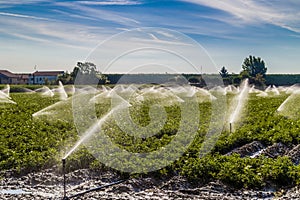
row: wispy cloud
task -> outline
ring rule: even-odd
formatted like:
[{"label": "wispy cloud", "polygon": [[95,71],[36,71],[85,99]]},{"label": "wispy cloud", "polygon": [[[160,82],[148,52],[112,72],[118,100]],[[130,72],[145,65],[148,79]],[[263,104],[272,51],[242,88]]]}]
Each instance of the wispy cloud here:
[{"label": "wispy cloud", "polygon": [[86,5],[100,5],[104,6],[109,5],[116,5],[120,6],[131,5],[137,5],[141,4],[141,2],[128,0],[112,0],[108,1],[77,1],[78,3]]},{"label": "wispy cloud", "polygon": [[14,13],[0,12],[0,15],[5,16],[15,17],[24,18],[32,19],[41,20],[45,20],[49,21],[52,19],[47,18],[39,17],[28,15],[18,14]]},{"label": "wispy cloud", "polygon": [[54,46],[62,46],[81,49],[85,47],[85,49],[94,47],[97,43],[110,36],[113,33],[101,28],[93,27],[85,25],[81,25],[68,22],[60,22],[58,21],[54,22],[50,21],[46,23],[42,21],[37,20],[29,18],[19,18],[17,19],[8,17],[0,18],[0,23],[3,27],[0,27],[0,33],[3,33],[12,37],[16,37],[22,39]]},{"label": "wispy cloud", "polygon": [[94,20],[92,21],[96,20],[96,18],[84,16],[79,14],[76,14],[60,10],[56,9],[51,10],[56,13],[57,13],[73,18],[88,20]]},{"label": "wispy cloud", "polygon": [[135,29],[138,31],[135,33],[140,33],[139,36],[140,37],[134,37],[128,38],[128,40],[137,42],[141,42],[143,44],[149,44],[162,45],[161,48],[165,47],[164,46],[164,45],[179,46],[190,46],[192,45],[188,42],[181,39],[182,40],[177,39],[177,38],[179,35],[179,33],[177,33],[177,37],[172,34],[171,31],[154,30],[144,29]]},{"label": "wispy cloud", "polygon": [[1,0],[0,3],[0,8],[7,7],[11,7],[16,5],[35,4],[43,2],[52,2],[52,0],[25,0],[27,1],[21,0],[10,0],[4,1],[6,0]]},{"label": "wispy cloud", "polygon": [[91,8],[91,7],[79,4],[78,2],[56,2],[55,5],[68,8],[73,10],[79,13],[84,16],[88,17],[92,17],[93,19],[98,21],[100,20],[104,20],[109,22],[113,22],[119,24],[131,27],[135,27],[139,25],[140,23],[138,20],[126,17],[121,14],[118,13],[113,11],[109,11],[102,9]]},{"label": "wispy cloud", "polygon": [[300,12],[299,8],[300,6],[300,2],[291,0],[282,1],[276,0],[262,0],[258,1],[252,0],[228,0],[218,1],[196,0],[181,0],[183,1],[209,7],[223,11],[233,16],[239,20],[232,20],[228,21],[233,25],[243,23],[245,24],[266,23],[272,24],[295,32],[300,33],[300,21],[299,23]]}]

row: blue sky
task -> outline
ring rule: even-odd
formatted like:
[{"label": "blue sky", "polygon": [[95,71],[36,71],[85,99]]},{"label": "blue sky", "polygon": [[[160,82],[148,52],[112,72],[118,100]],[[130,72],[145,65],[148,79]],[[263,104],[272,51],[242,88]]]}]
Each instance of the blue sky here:
[{"label": "blue sky", "polygon": [[[77,61],[83,61],[98,44],[123,31],[144,27],[154,27],[168,29],[182,33],[196,41],[207,51],[216,66],[215,72],[224,65],[230,72],[239,73],[243,59],[249,55],[260,56],[267,63],[268,73],[300,73],[300,1],[294,0],[209,0],[148,1],[144,0],[98,0],[94,1],[82,0],[78,1],[62,0],[10,0],[4,1],[0,0],[0,68],[10,70],[14,72],[33,72],[35,64],[38,70],[72,70]],[[121,45],[130,46],[132,44],[120,42],[115,45],[106,45],[107,51],[112,52],[119,49]],[[157,40],[158,35],[149,33],[153,40]],[[97,65],[101,71],[103,66],[100,60]],[[203,61],[202,66],[210,65]],[[190,54],[197,57],[195,53]],[[140,55],[140,59],[144,56]]]}]

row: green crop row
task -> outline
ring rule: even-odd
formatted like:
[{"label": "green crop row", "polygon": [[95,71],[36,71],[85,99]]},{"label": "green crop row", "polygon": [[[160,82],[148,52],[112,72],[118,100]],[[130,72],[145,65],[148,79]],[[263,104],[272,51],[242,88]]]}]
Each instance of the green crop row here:
[{"label": "green crop row", "polygon": [[[266,186],[278,187],[295,185],[300,183],[300,171],[299,166],[294,165],[288,157],[279,157],[274,159],[261,156],[256,158],[242,158],[236,154],[228,156],[223,155],[235,149],[253,141],[259,141],[266,146],[280,142],[288,146],[299,144],[299,138],[300,119],[289,119],[278,114],[276,110],[289,95],[284,95],[269,97],[257,97],[253,94],[249,98],[238,123],[234,124],[236,128],[231,134],[225,125],[220,137],[210,141],[213,147],[210,152],[202,157],[200,150],[210,124],[210,129],[217,129],[217,122],[211,121],[211,115],[214,109],[215,113],[221,113],[222,106],[217,105],[213,108],[210,102],[199,103],[200,118],[198,122],[193,119],[193,111],[189,111],[185,126],[181,126],[181,116],[182,112],[177,104],[165,107],[166,119],[161,115],[153,115],[162,108],[150,107],[155,102],[151,101],[141,104],[133,104],[129,109],[132,121],[142,127],[152,127],[150,131],[142,128],[138,130],[128,125],[129,121],[121,120],[124,124],[118,124],[113,118],[109,118],[102,128],[105,135],[118,147],[132,153],[146,153],[161,149],[172,141],[181,127],[187,134],[194,126],[198,126],[197,132],[192,143],[180,158],[164,168],[150,173],[156,175],[180,173],[192,182],[203,183],[214,180],[219,180],[234,187],[259,188]],[[75,126],[71,120],[65,120],[55,119],[55,115],[50,118],[34,119],[32,114],[58,101],[58,97],[43,97],[38,94],[12,93],[12,98],[18,104],[1,104],[0,125],[0,166],[1,170],[10,169],[15,169],[23,173],[55,165],[62,157],[64,152],[73,145],[78,138]],[[108,160],[103,164],[94,157],[94,155],[100,156],[108,150],[101,145],[102,134],[95,134],[85,148],[82,147],[68,158],[67,166],[68,170],[74,170],[80,168],[90,167],[94,169],[112,170],[104,164],[118,164],[123,167],[125,171],[132,171],[136,164],[146,168],[150,165],[160,164],[148,162],[141,163],[137,160],[133,161]],[[97,117],[103,116],[109,110],[110,102],[104,100],[96,104],[95,108]],[[164,121],[163,125],[153,136],[151,131],[155,129],[155,125],[151,124],[152,120],[159,122]],[[59,113],[70,113],[70,107],[59,107]],[[172,154],[164,154],[162,160],[174,159]],[[124,119],[128,117],[126,112],[120,112],[118,116]],[[125,153],[119,152],[118,156],[129,156]],[[145,137],[137,137],[128,133],[138,134]],[[229,94],[228,103],[233,98]],[[177,138],[182,142],[185,138]]]},{"label": "green crop row", "polygon": [[72,138],[76,139],[77,135],[73,125],[62,121],[57,121],[54,123],[33,119],[32,114],[58,101],[58,98],[41,97],[39,94],[15,93],[11,95],[13,100],[17,102],[17,104],[0,104],[0,110],[0,144],[0,169],[17,169],[17,171],[24,172],[36,170],[53,165],[59,153],[64,147],[64,143]]}]

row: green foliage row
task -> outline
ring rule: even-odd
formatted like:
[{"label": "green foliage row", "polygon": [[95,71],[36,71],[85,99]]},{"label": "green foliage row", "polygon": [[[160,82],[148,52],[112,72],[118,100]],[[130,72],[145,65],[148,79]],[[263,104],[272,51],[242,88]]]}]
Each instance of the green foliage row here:
[{"label": "green foliage row", "polygon": [[[300,183],[299,166],[295,166],[288,157],[279,157],[275,159],[267,158],[262,156],[257,158],[243,158],[235,154],[228,156],[222,155],[236,148],[253,141],[259,141],[266,145],[270,145],[279,142],[292,146],[299,144],[300,119],[289,119],[279,115],[276,110],[287,97],[287,95],[268,97],[257,97],[253,94],[249,96],[249,101],[244,109],[245,113],[241,117],[235,132],[231,133],[224,129],[211,152],[200,158],[201,146],[208,128],[208,124],[211,120],[210,115],[213,109],[211,103],[206,101],[199,104],[200,115],[198,132],[193,142],[185,153],[171,165],[150,174],[158,176],[165,174],[179,173],[188,178],[191,182],[204,183],[213,180],[218,180],[238,188],[261,188],[265,186],[284,187]],[[21,172],[26,172],[50,166],[58,162],[62,156],[61,152],[75,143],[78,137],[74,125],[67,121],[58,120],[52,121],[32,119],[32,114],[58,101],[58,98],[43,97],[38,94],[13,93],[11,98],[19,104],[1,104],[0,144],[0,169],[16,169]],[[177,104],[165,107],[167,117],[164,126],[156,135],[146,138],[136,138],[123,131],[113,119],[109,119],[103,126],[103,131],[116,145],[130,152],[151,152],[161,148],[173,140],[179,128],[181,111]],[[102,149],[101,145],[95,143],[94,149],[82,148],[67,158],[67,171],[88,167],[104,171],[109,169],[94,158],[95,153],[105,153],[106,149]],[[150,101],[143,104],[134,104],[130,109],[131,117],[134,122],[142,126],[147,126],[151,122],[150,107],[154,102]],[[109,110],[110,105],[109,101],[103,101],[96,104],[95,108],[98,118]],[[118,163],[124,166],[129,170],[133,163]],[[100,136],[96,134],[89,144],[94,144]],[[163,158],[172,159],[172,155],[165,154]],[[121,162],[117,160],[109,160],[106,162]],[[139,163],[146,166],[153,163]],[[140,134],[148,135],[146,131]],[[185,127],[186,131],[192,127]],[[232,96],[228,96],[229,102]],[[193,121],[192,117],[187,121]]]},{"label": "green foliage row", "polygon": [[225,156],[216,154],[214,155],[209,155],[202,158],[188,158],[185,164],[181,169],[181,173],[189,178],[190,182],[196,182],[205,183],[217,179],[236,188],[251,188],[260,189],[266,186],[270,187],[271,186],[277,188],[289,186],[300,183],[300,167],[294,165],[288,157],[279,157],[276,159],[267,158],[262,156],[257,158],[249,158],[251,157],[242,158],[237,153],[230,156]]},{"label": "green foliage row", "polygon": [[[24,88],[30,89],[31,90],[35,90],[40,88],[44,86],[40,85],[10,85],[10,92],[13,93],[20,92],[24,92]],[[4,89],[6,86],[6,84],[2,85],[4,84],[0,85],[0,89]]]},{"label": "green foliage row", "polygon": [[252,95],[250,95],[249,101],[247,104],[244,116],[243,115],[241,119],[242,123],[238,125],[239,127],[234,133],[224,132],[216,144],[215,149],[216,152],[224,153],[236,147],[238,147],[253,141],[261,141],[263,144],[268,145],[280,142],[288,145],[299,144],[300,140],[299,136],[300,124],[300,119],[289,119],[283,116],[279,115],[276,110],[283,102],[289,95],[282,95],[274,97],[262,98],[264,97],[255,97],[255,94]]},{"label": "green foliage row", "polygon": [[13,104],[1,104],[0,107],[1,111],[0,118],[1,123],[0,126],[0,169],[15,169],[20,172],[34,171],[54,164],[59,153],[64,147],[66,141],[70,138],[76,139],[77,135],[73,125],[62,121],[58,121],[55,123],[33,119],[32,114],[58,101],[58,98],[52,98],[42,97],[38,94],[15,93],[11,95],[13,100],[17,102],[17,105]]}]

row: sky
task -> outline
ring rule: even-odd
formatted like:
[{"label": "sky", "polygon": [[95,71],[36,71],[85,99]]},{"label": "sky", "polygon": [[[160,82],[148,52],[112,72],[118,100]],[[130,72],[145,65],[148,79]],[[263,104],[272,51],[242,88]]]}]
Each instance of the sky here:
[{"label": "sky", "polygon": [[6,69],[15,72],[32,72],[36,69],[40,71],[47,70],[72,70],[78,61],[91,61],[95,62],[99,70],[105,72],[126,72],[138,68],[143,72],[157,71],[166,72],[166,68],[173,68],[169,71],[194,72],[188,65],[192,63],[198,70],[210,73],[217,72],[224,65],[230,73],[239,73],[244,59],[250,55],[261,57],[265,62],[268,69],[267,73],[300,73],[300,1],[296,0],[178,0],[171,1],[133,0],[80,0],[76,1],[66,0],[0,0],[0,69]]}]

